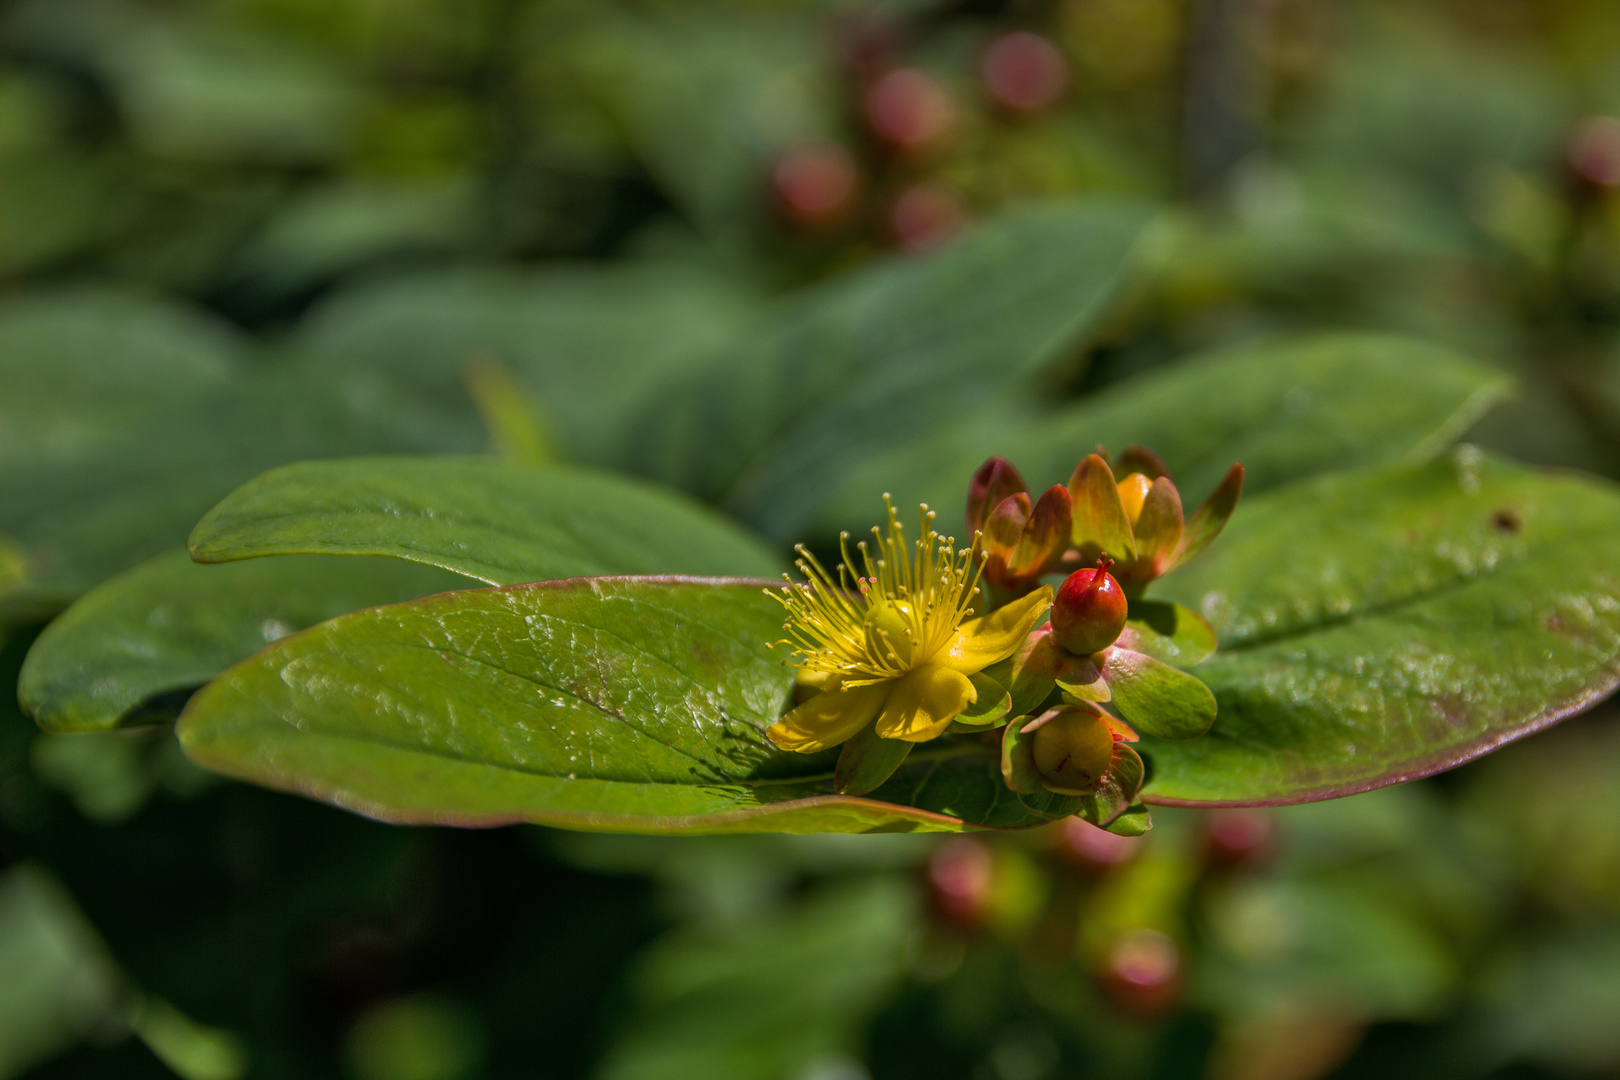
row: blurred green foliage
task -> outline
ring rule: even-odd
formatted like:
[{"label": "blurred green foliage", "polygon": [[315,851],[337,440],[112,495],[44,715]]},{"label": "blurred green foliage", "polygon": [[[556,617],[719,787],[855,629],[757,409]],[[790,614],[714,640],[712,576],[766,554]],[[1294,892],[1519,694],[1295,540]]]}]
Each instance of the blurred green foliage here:
[{"label": "blurred green foliage", "polygon": [[[1471,438],[1529,461],[1620,476],[1620,123],[1620,10],[1606,0],[888,0],[13,0],[0,8],[0,628],[8,685],[42,621],[109,576],[173,549],[214,502],[267,467],[306,457],[486,448],[486,419],[505,448],[678,481],[782,540],[846,521],[885,484],[933,484],[940,452],[979,457],[980,422],[1051,404],[1032,432],[1098,424],[1176,357],[1305,330],[1404,331],[1473,353],[1518,377],[1519,397],[1474,426]],[[1620,730],[1608,709],[1439,779],[1280,812],[1156,812],[1154,833],[1124,849],[1061,827],[989,841],[888,837],[631,838],[388,828],[321,806],[204,776],[182,760],[167,729],[45,735],[7,699],[0,702],[0,1076],[469,1078],[522,1076],[728,1080],[1042,1080],[1071,1076],[1299,1080],[1320,1076],[1605,1076],[1620,1067]],[[996,104],[980,70],[986,42],[1014,28],[1040,31],[1063,51],[1069,85],[1050,108],[1020,115]],[[902,64],[927,71],[952,103],[946,133],[912,152],[884,145],[863,116],[880,75]],[[951,226],[1038,195],[1137,209],[1064,233],[1023,209],[956,251],[957,262],[863,265],[886,250],[946,243]],[[823,142],[842,145],[854,172],[843,213],[811,228],[783,197],[784,153]],[[954,272],[959,318],[915,339],[882,336],[914,278]],[[728,430],[700,407],[716,389],[760,394],[759,430]],[[1285,391],[1243,430],[1308,427]],[[1446,378],[1448,352],[1392,357]],[[1379,384],[1334,390],[1375,413]]]}]

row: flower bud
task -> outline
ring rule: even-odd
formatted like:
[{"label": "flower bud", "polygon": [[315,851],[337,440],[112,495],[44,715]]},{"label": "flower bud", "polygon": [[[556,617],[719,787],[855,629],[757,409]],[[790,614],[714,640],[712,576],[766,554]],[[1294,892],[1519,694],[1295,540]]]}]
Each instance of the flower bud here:
[{"label": "flower bud", "polygon": [[1114,643],[1124,628],[1128,612],[1128,602],[1119,584],[1108,572],[1105,564],[1095,569],[1081,569],[1070,575],[1058,590],[1051,613],[1052,634],[1057,644],[1070,654],[1085,655],[1096,653]]},{"label": "flower bud", "polygon": [[917,68],[899,68],[886,74],[873,85],[866,98],[866,118],[872,133],[885,143],[901,151],[917,150],[941,140],[954,122],[955,107],[949,90],[933,76]]},{"label": "flower bud", "polygon": [[1206,860],[1212,869],[1239,869],[1263,864],[1275,851],[1277,840],[1274,817],[1267,811],[1259,808],[1234,808],[1210,812],[1204,823]]},{"label": "flower bud", "polygon": [[1079,710],[1064,710],[1035,730],[1032,745],[1033,764],[1044,786],[1058,793],[1080,795],[1096,789],[1113,760],[1115,739],[1109,726],[1094,712]]},{"label": "flower bud", "polygon": [[995,455],[982,464],[970,480],[967,502],[967,534],[970,538],[974,533],[984,529],[990,516],[1007,497],[1019,493],[1027,493],[1027,485],[1014,466],[1004,458]]},{"label": "flower bud", "polygon": [[771,178],[773,192],[780,212],[794,226],[811,230],[826,228],[845,218],[852,209],[859,186],[859,169],[849,151],[835,143],[811,143],[791,148],[776,162]]},{"label": "flower bud", "polygon": [[1179,1001],[1182,981],[1181,951],[1173,940],[1159,931],[1144,928],[1129,931],[1119,937],[1108,951],[1101,980],[1109,997],[1118,1008],[1131,1015],[1146,1018],[1164,1015],[1172,1010]]},{"label": "flower bud", "polygon": [[1117,488],[1127,517],[1133,528],[1140,522],[1143,506],[1154,481],[1140,472],[1130,474],[1118,483]]},{"label": "flower bud", "polygon": [[1047,39],[1034,33],[1020,31],[1006,34],[996,39],[985,52],[980,65],[980,74],[986,90],[996,103],[1014,113],[1030,113],[1049,106],[1056,102],[1068,85],[1069,77],[1067,61],[1061,51]]},{"label": "flower bud", "polygon": [[958,837],[946,841],[937,848],[929,861],[928,872],[930,897],[935,910],[947,921],[965,929],[975,929],[985,922],[991,908],[994,871],[994,859],[991,850],[983,842],[967,837]]},{"label": "flower bud", "polygon": [[1102,873],[1133,858],[1142,849],[1142,838],[1122,836],[1098,827],[1078,817],[1070,817],[1062,820],[1057,827],[1059,834],[1058,850],[1064,859],[1079,869],[1094,873]]}]

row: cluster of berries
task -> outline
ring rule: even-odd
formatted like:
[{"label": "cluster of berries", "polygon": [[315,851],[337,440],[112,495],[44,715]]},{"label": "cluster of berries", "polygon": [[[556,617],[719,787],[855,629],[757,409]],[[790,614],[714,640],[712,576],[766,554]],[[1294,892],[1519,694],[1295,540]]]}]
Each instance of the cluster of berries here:
[{"label": "cluster of berries", "polygon": [[1168,837],[1123,837],[1072,817],[1008,842],[963,835],[947,839],[934,849],[926,867],[925,884],[934,918],[929,944],[938,976],[962,955],[964,940],[978,935],[1041,942],[1044,952],[1057,942],[1074,942],[1074,957],[1116,1012],[1145,1020],[1164,1017],[1179,1008],[1188,978],[1185,927],[1198,923],[1199,909],[1231,881],[1264,870],[1281,845],[1276,819],[1269,810],[1245,808],[1201,812]]},{"label": "cluster of berries", "polygon": [[[869,186],[887,192],[884,225],[890,241],[907,250],[923,250],[936,246],[959,228],[968,213],[960,197],[950,188],[923,176],[919,167],[938,155],[961,125],[961,104],[949,85],[924,68],[897,62],[894,36],[866,28],[855,34],[845,52],[855,98],[853,110],[865,143],[861,155],[841,141],[818,141],[791,147],[776,162],[770,177],[774,202],[781,217],[793,227],[811,233],[837,228],[855,218]],[[1009,118],[1028,116],[1050,108],[1062,100],[1069,83],[1068,61],[1052,41],[1029,31],[1014,31],[994,37],[983,47],[977,72],[982,94],[997,113]]]}]

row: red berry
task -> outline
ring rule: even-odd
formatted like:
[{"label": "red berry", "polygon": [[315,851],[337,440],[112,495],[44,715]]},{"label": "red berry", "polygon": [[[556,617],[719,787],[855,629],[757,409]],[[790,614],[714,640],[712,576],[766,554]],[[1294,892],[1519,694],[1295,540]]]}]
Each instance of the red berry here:
[{"label": "red berry", "polygon": [[1061,831],[1060,850],[1072,863],[1082,869],[1094,872],[1104,871],[1131,859],[1140,849],[1142,842],[1141,838],[1120,836],[1091,824],[1078,817],[1065,818],[1059,827]]},{"label": "red berry", "polygon": [[957,232],[965,220],[966,213],[959,199],[949,191],[932,185],[920,184],[907,189],[895,202],[890,217],[890,228],[896,243],[908,251],[926,251],[941,245]]},{"label": "red berry", "polygon": [[1179,1000],[1182,980],[1181,952],[1175,942],[1163,933],[1149,929],[1137,929],[1123,934],[1108,950],[1102,982],[1111,1000],[1123,1011],[1141,1017],[1161,1016],[1170,1011]]},{"label": "red berry", "polygon": [[859,183],[859,173],[855,160],[845,148],[833,143],[814,143],[792,148],[779,159],[772,173],[774,194],[784,216],[795,225],[807,228],[823,228],[836,222],[850,211]]},{"label": "red berry", "polygon": [[994,872],[993,854],[983,842],[959,836],[946,841],[936,848],[930,860],[928,869],[931,897],[934,907],[943,918],[960,927],[971,929],[983,925],[989,913]]},{"label": "red berry", "polygon": [[886,74],[873,85],[866,97],[866,116],[872,131],[879,139],[900,150],[917,150],[939,140],[951,126],[954,118],[954,107],[949,91],[931,75],[916,68],[900,68]]},{"label": "red berry", "polygon": [[1051,613],[1052,633],[1057,644],[1073,655],[1087,655],[1097,652],[1113,643],[1124,628],[1128,612],[1128,602],[1116,579],[1103,568],[1077,570],[1064,581],[1056,594]]},{"label": "red berry", "polygon": [[1019,112],[1033,112],[1053,104],[1067,87],[1069,75],[1067,62],[1058,48],[1045,38],[1030,32],[1012,32],[997,38],[986,51],[981,62],[980,73],[986,89],[992,98],[1005,108]]},{"label": "red berry", "polygon": [[1254,807],[1211,811],[1205,822],[1205,845],[1209,864],[1224,869],[1253,866],[1265,861],[1275,850],[1277,837],[1274,818],[1269,812]]}]

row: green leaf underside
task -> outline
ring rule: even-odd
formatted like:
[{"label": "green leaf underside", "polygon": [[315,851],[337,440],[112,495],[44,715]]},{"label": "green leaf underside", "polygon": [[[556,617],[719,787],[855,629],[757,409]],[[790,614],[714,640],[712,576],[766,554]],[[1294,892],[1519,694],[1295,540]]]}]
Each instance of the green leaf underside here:
[{"label": "green leaf underside", "polygon": [[270,471],[232,493],[199,522],[189,542],[193,557],[208,562],[291,554],[381,555],[438,566],[495,585],[606,574],[673,574],[763,576],[782,571],[783,560],[737,525],[681,495],[607,473],[564,467],[543,468],[474,457],[380,457],[298,463]]},{"label": "green leaf underside", "polygon": [[1196,671],[1216,695],[1220,711],[1209,735],[1185,742],[1142,741],[1155,766],[1144,799],[1158,804],[1287,803],[1355,793],[1451,767],[1589,706],[1620,682],[1620,496],[1611,484],[1578,476],[1539,473],[1463,449],[1426,465],[1329,476],[1247,502],[1206,558],[1155,585],[1155,591],[1202,611],[1220,633],[1221,650]]},{"label": "green leaf underside", "polygon": [[971,739],[919,747],[895,776],[865,799],[831,795],[834,754],[796,755],[775,750],[763,731],[786,707],[792,674],[763,643],[781,635],[781,607],[762,592],[763,582],[632,578],[596,578],[452,593],[340,617],[278,642],[231,669],[193,697],[177,727],[186,754],[208,768],[267,786],[321,798],[382,820],[483,826],[526,821],[578,828],[632,831],[954,831],[969,827],[1023,827],[1040,822],[1001,784],[996,754]]},{"label": "green leaf underside", "polygon": [[926,501],[949,523],[960,519],[969,475],[988,457],[997,453],[1014,462],[1035,492],[1067,480],[1078,462],[1101,442],[1117,453],[1131,442],[1152,448],[1169,468],[1190,516],[1235,461],[1246,465],[1245,500],[1263,491],[1320,472],[1423,459],[1442,451],[1512,390],[1510,378],[1450,350],[1412,338],[1372,333],[1340,333],[1291,338],[1219,350],[1119,384],[1048,414],[1013,406],[980,411],[981,421],[940,428],[895,452],[873,455],[844,473],[839,491],[818,517],[822,529],[862,530],[880,493],[890,491],[900,507]]},{"label": "green leaf underside", "polygon": [[195,563],[183,552],[174,552],[113,578],[85,595],[40,634],[23,665],[18,692],[22,705],[44,729],[57,732],[103,730],[146,717],[154,697],[200,686],[229,666],[283,636],[347,612],[468,586],[466,578],[437,569],[390,560],[302,556],[209,567]]}]

